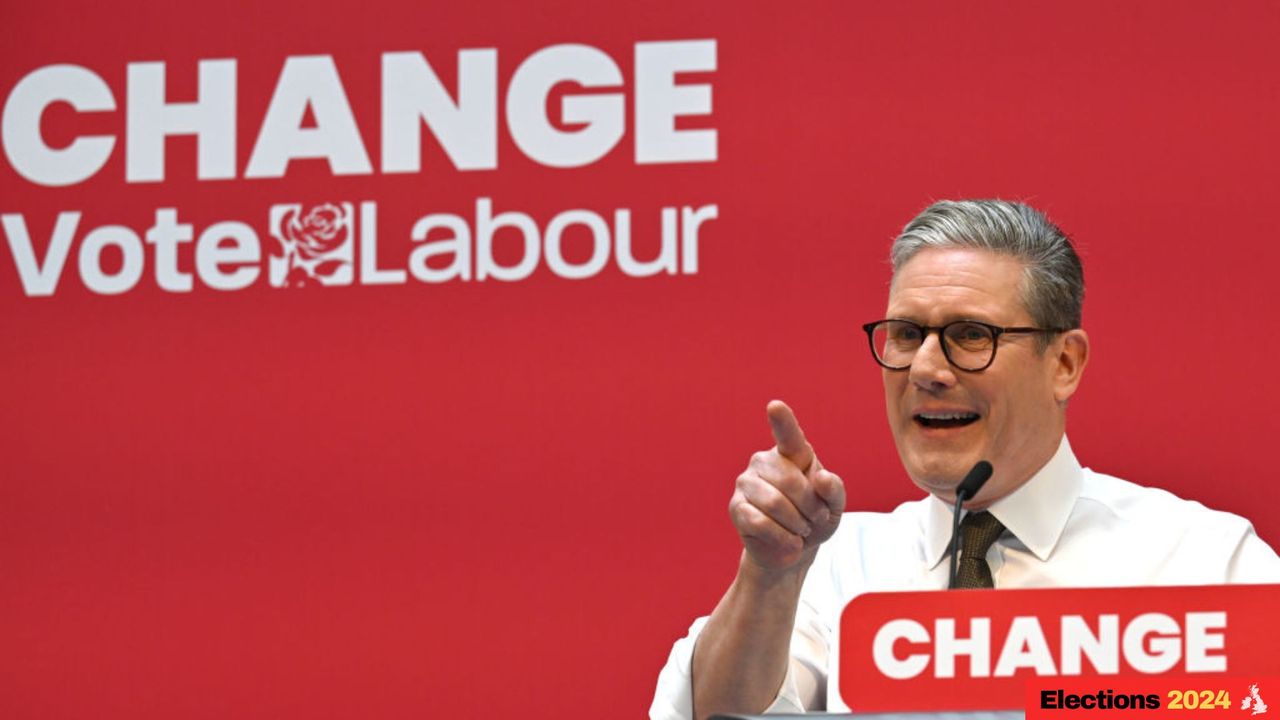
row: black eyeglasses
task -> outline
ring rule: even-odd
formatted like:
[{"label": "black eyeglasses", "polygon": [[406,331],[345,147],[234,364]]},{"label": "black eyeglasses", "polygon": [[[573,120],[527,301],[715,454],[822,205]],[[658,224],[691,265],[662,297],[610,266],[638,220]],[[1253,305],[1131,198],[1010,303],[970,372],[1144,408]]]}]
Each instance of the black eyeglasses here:
[{"label": "black eyeglasses", "polygon": [[950,364],[962,371],[977,372],[984,370],[993,363],[1000,336],[1005,334],[1060,333],[1063,329],[1025,327],[1001,327],[974,320],[958,320],[936,327],[926,326],[908,320],[886,319],[869,323],[862,326],[867,333],[873,356],[878,364],[889,370],[905,370],[909,368],[916,354],[929,334],[938,332],[944,355]]}]

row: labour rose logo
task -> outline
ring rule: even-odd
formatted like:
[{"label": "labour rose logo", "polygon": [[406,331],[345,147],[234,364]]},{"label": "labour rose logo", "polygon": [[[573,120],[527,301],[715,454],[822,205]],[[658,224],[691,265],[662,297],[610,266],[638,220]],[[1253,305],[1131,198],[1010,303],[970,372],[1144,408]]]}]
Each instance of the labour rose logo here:
[{"label": "labour rose logo", "polygon": [[269,258],[269,283],[276,287],[300,287],[310,285],[350,285],[353,279],[354,244],[353,240],[354,210],[352,203],[325,203],[311,207],[304,212],[301,204],[278,204],[271,207],[269,215],[271,235],[278,241]]}]

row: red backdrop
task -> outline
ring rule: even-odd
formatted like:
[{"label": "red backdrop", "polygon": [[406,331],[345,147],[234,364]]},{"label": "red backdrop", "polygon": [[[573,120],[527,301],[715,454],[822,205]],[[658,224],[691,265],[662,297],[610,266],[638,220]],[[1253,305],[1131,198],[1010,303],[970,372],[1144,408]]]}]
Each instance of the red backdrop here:
[{"label": "red backdrop", "polygon": [[[7,4],[0,74],[8,140],[0,167],[0,212],[8,216],[0,261],[0,713],[13,718],[502,717],[633,717],[643,714],[671,642],[713,605],[734,573],[738,544],[724,512],[735,474],[769,439],[762,408],[772,396],[790,401],[826,464],[846,478],[853,509],[885,510],[918,494],[901,469],[884,421],[880,378],[856,326],[883,313],[888,241],[931,199],[994,196],[1032,201],[1075,236],[1085,260],[1093,360],[1070,412],[1070,436],[1084,464],[1252,517],[1264,539],[1280,543],[1275,470],[1265,453],[1276,432],[1275,242],[1269,220],[1276,186],[1280,7],[1273,3],[808,3],[796,6],[728,3],[273,3],[257,6],[79,2]],[[405,269],[415,221],[431,213],[455,213],[474,227],[477,198],[546,225],[566,209],[630,210],[636,258],[656,257],[662,207],[716,208],[700,228],[697,271],[630,278],[613,261],[582,280],[558,276],[543,259],[526,279],[332,286],[277,289],[267,281],[276,206],[374,203],[380,268]],[[494,50],[493,167],[461,171],[425,127],[419,172],[383,172],[381,134],[383,53],[421,53],[456,99],[460,50]],[[621,137],[597,159],[557,168],[522,150],[505,116],[513,77],[533,54],[570,43],[596,48],[621,79],[592,90],[559,82],[543,107],[559,132],[586,132],[559,112],[581,95],[623,99]],[[161,183],[129,179],[130,64],[164,62],[168,103],[195,101],[200,60],[235,59],[231,179],[201,179],[194,136],[168,139]],[[331,57],[370,171],[338,172],[297,145],[282,177],[246,176],[288,58]],[[715,67],[675,75],[691,91],[667,136],[714,138],[714,161],[640,162],[637,147],[637,42],[710,41]],[[197,237],[216,222],[242,222],[260,241],[259,276],[244,290],[213,290],[197,272],[191,292],[169,292],[156,281],[157,246],[141,240],[165,207]],[[106,86],[115,109],[85,113],[55,102],[33,120],[54,152],[85,136],[116,138],[101,168],[68,185],[32,182],[30,113],[12,99],[24,78],[55,65],[77,66]],[[36,262],[45,262],[60,213],[80,213],[54,293],[37,296],[23,280],[13,227],[20,216]],[[112,242],[141,249],[142,275],[118,295],[88,290],[79,265],[127,280],[128,253]],[[335,131],[342,116],[316,101],[285,130]],[[563,233],[564,262],[589,266],[593,236],[580,224]],[[517,264],[521,237],[508,228],[495,239],[497,262]],[[176,273],[196,273],[195,241],[177,244]],[[83,250],[91,230],[115,225],[98,237],[102,256]]]}]

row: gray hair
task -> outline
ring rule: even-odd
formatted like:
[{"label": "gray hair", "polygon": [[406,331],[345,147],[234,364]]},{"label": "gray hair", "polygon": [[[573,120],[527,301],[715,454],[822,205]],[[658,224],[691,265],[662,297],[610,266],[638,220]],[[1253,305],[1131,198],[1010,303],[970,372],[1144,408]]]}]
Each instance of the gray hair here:
[{"label": "gray hair", "polygon": [[[1043,214],[1025,204],[1000,200],[936,201],[910,221],[891,245],[891,261],[895,276],[909,260],[922,250],[933,248],[965,248],[986,250],[1012,257],[1022,262],[1024,271],[1021,293],[1025,308],[1039,327],[1063,330],[1081,327],[1084,284],[1082,264],[1067,235]],[[1046,346],[1048,337],[1042,337]]]}]

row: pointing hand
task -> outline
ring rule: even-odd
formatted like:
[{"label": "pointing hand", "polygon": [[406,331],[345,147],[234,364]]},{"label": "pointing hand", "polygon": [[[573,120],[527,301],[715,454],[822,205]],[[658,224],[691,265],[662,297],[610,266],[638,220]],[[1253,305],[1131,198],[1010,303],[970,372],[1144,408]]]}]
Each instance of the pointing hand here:
[{"label": "pointing hand", "polygon": [[766,411],[776,445],[773,449],[755,453],[745,471],[737,478],[735,491],[729,505],[730,515],[751,560],[763,569],[772,571],[787,570],[810,561],[821,543],[830,538],[839,524],[846,498],[843,484],[839,477],[823,468],[806,439],[791,409],[783,401],[775,400],[768,404]]}]

